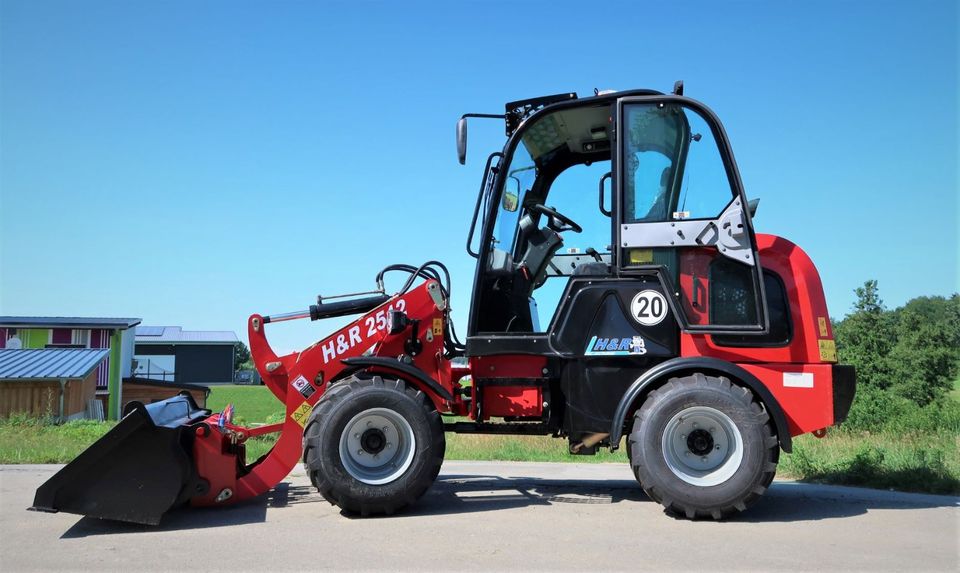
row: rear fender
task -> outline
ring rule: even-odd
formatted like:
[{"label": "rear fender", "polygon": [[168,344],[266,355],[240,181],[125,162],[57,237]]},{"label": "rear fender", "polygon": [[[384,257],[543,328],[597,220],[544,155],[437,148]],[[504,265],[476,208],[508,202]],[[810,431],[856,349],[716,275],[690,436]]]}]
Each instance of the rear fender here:
[{"label": "rear fender", "polygon": [[739,366],[725,361],[706,357],[685,358],[681,357],[668,360],[653,367],[638,378],[627,390],[617,406],[610,434],[610,443],[613,449],[618,449],[627,415],[631,410],[635,410],[650,391],[665,383],[668,378],[685,375],[694,372],[723,375],[750,389],[758,398],[764,406],[774,422],[780,446],[785,452],[790,453],[792,449],[792,440],[786,417],[779,403],[767,387],[752,374]]}]

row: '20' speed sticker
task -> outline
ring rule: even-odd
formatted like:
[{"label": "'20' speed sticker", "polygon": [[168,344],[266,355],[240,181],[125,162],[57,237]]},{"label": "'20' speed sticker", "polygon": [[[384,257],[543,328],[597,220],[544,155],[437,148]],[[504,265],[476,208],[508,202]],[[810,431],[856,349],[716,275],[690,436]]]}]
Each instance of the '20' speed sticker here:
[{"label": "'20' speed sticker", "polygon": [[645,326],[653,326],[659,324],[666,316],[668,311],[667,302],[663,294],[655,290],[644,290],[635,295],[631,303],[631,312],[634,319],[641,324]]}]

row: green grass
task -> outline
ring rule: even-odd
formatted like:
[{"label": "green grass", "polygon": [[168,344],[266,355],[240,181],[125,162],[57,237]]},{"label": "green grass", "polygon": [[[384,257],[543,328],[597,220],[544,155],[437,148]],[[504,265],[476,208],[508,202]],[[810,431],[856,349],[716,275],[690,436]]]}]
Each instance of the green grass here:
[{"label": "green grass", "polygon": [[285,413],[285,405],[278,400],[266,386],[227,385],[225,386],[211,386],[211,392],[208,398],[206,407],[216,412],[221,411],[229,403],[234,404],[235,420],[241,424],[260,423],[274,423],[282,420]]},{"label": "green grass", "polygon": [[454,460],[489,460],[555,462],[590,462],[601,463],[608,462],[627,463],[626,452],[622,448],[613,454],[607,449],[598,449],[595,456],[575,456],[567,453],[568,442],[565,438],[559,439],[546,436],[524,436],[461,434],[447,434],[445,459]]},{"label": "green grass", "polygon": [[949,396],[954,400],[960,402],[960,377],[953,383],[953,389],[949,392]]},{"label": "green grass", "polygon": [[113,423],[83,420],[71,422],[61,425],[55,425],[46,420],[16,415],[7,420],[0,420],[0,464],[11,464],[67,463],[113,427]]},{"label": "green grass", "polygon": [[[794,439],[794,453],[781,455],[778,477],[816,482],[935,493],[960,494],[960,433],[952,430],[913,432],[884,431],[878,432],[859,432],[833,429],[825,439],[803,436]],[[114,424],[85,421],[72,422],[58,426],[42,420],[13,415],[9,420],[0,420],[0,463],[67,463],[110,429]],[[567,440],[541,436],[522,436],[447,434],[446,458],[453,460],[499,460],[512,461],[626,463],[626,453],[622,448],[614,454],[602,448],[595,456],[572,456],[567,453]],[[206,407],[216,411],[231,403],[235,404],[237,420],[243,424],[281,421],[285,410],[265,386],[218,386],[213,388]],[[254,460],[268,451],[275,441],[274,435],[248,440],[247,445],[248,461]],[[960,380],[951,394],[960,401]]]},{"label": "green grass", "polygon": [[839,431],[831,431],[826,438],[820,439],[807,435],[795,438],[793,454],[781,454],[778,477],[796,479],[810,482],[955,495],[960,494],[960,435],[949,431],[910,433],[906,434]]}]

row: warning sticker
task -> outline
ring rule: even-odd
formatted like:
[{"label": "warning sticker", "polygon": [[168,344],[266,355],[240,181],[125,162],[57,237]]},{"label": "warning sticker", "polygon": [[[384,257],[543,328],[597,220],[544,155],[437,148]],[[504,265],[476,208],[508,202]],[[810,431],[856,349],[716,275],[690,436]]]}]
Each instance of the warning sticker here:
[{"label": "warning sticker", "polygon": [[828,362],[837,362],[837,357],[835,341],[833,340],[824,340],[822,339],[818,341],[819,347],[819,352],[821,361]]},{"label": "warning sticker", "polygon": [[296,389],[305,399],[309,399],[314,394],[316,390],[304,376],[301,375],[291,383],[294,389]]},{"label": "warning sticker", "polygon": [[312,406],[306,402],[304,402],[289,416],[302,427],[304,427],[309,416],[312,410]]},{"label": "warning sticker", "polygon": [[443,334],[443,322],[441,318],[433,318],[432,331],[435,336],[439,336]]},{"label": "warning sticker", "polygon": [[818,317],[818,321],[819,331],[820,337],[824,338],[828,336],[826,317]]}]

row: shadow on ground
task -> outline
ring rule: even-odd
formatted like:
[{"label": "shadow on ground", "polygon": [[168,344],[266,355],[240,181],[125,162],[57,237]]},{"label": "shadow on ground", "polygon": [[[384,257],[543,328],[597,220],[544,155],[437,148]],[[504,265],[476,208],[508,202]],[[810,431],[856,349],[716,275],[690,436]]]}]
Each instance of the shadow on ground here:
[{"label": "shadow on ground", "polygon": [[[198,529],[213,527],[220,527],[258,523],[266,521],[267,510],[271,508],[288,508],[299,504],[322,502],[327,505],[312,486],[296,486],[283,481],[268,493],[248,501],[221,508],[200,508],[186,507],[175,509],[164,515],[160,526],[151,526],[85,517],[81,518],[63,534],[61,538],[77,538],[107,534],[134,533],[148,531],[168,531]],[[318,519],[323,513],[318,512]]]},{"label": "shadow on ground", "polygon": [[[622,503],[636,503],[638,511],[660,510],[633,480],[570,480],[474,475],[443,475],[416,505],[395,516],[375,519],[411,519],[439,515],[471,514],[537,506],[564,504],[586,504],[599,506]],[[759,502],[747,512],[728,521],[752,523],[817,521],[855,516],[874,510],[955,507],[960,503],[956,497],[901,493],[791,482],[776,482]],[[311,486],[293,486],[285,481],[264,496],[226,508],[182,508],[168,513],[160,526],[152,527],[82,517],[61,538],[76,538],[96,535],[195,529],[241,525],[266,521],[267,510],[276,511],[302,504],[317,504],[315,518],[352,519],[356,517],[343,513],[337,514]]]}]

